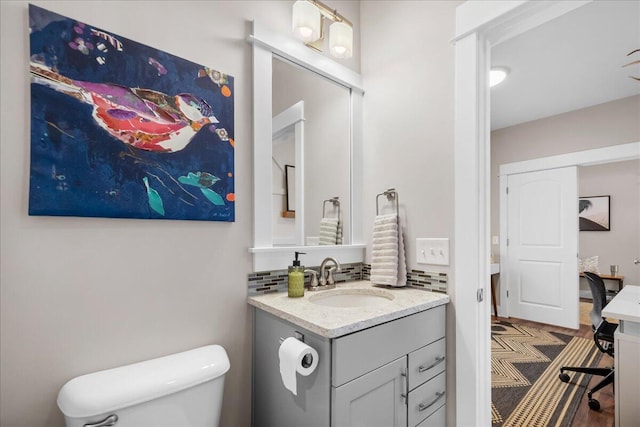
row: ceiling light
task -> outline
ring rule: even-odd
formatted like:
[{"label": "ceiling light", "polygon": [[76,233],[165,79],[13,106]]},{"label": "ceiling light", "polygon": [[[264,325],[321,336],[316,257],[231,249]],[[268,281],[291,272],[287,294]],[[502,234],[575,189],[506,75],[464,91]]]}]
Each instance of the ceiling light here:
[{"label": "ceiling light", "polygon": [[490,87],[493,87],[504,81],[509,73],[509,69],[505,67],[492,67],[490,71],[490,77],[489,79],[490,83]]},{"label": "ceiling light", "polygon": [[334,57],[341,58],[351,58],[353,51],[353,27],[351,22],[341,15],[335,10],[316,0],[296,0],[293,6],[292,23],[292,30],[297,37],[304,41],[307,46],[319,51],[323,51],[324,33],[324,18],[332,21],[329,30],[329,46],[330,52]]}]

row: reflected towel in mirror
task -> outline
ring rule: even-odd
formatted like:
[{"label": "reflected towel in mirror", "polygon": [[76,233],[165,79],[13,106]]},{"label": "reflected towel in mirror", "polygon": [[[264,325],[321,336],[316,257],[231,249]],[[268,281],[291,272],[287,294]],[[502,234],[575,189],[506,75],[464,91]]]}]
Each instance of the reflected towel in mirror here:
[{"label": "reflected towel in mirror", "polygon": [[320,224],[319,241],[319,245],[336,245],[338,237],[339,219],[337,218],[322,218]]}]

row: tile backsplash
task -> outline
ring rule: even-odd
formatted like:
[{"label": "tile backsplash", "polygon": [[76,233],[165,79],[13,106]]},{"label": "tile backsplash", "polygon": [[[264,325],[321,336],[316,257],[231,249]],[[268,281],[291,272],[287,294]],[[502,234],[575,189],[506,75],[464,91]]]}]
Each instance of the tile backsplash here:
[{"label": "tile backsplash", "polygon": [[[448,278],[447,273],[431,272],[427,272],[425,271],[412,269],[407,272],[407,285],[411,287],[424,289],[426,290],[447,293]],[[362,280],[370,280],[370,272],[371,268],[370,264],[364,264],[362,269],[363,273]]]},{"label": "tile backsplash", "polygon": [[[275,292],[286,292],[288,281],[287,269],[279,270],[249,273],[248,277],[248,293],[250,296]],[[428,272],[411,269],[407,275],[407,282],[408,286],[433,291],[447,293],[448,277],[446,273]],[[334,272],[334,276],[336,283],[360,280],[369,280],[371,267],[370,264],[362,263],[353,263],[349,264],[342,264],[342,272]],[[308,285],[310,278],[310,274],[305,274],[305,284]],[[319,271],[319,266],[314,267],[308,267]]]},{"label": "tile backsplash", "polygon": [[447,273],[429,272],[418,270],[411,269],[407,275],[407,282],[410,287],[423,288],[430,291],[435,291],[445,293],[447,293],[448,279]]}]

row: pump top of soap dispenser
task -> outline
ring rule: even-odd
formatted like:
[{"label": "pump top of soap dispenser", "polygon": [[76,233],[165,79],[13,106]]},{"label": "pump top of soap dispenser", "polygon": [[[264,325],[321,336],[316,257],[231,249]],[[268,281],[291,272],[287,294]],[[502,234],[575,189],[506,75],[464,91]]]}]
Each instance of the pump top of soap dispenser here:
[{"label": "pump top of soap dispenser", "polygon": [[297,252],[296,250],[295,254],[295,258],[292,265],[295,266],[299,266],[301,265],[299,259],[298,261],[298,256],[302,254],[307,254],[303,252]]}]

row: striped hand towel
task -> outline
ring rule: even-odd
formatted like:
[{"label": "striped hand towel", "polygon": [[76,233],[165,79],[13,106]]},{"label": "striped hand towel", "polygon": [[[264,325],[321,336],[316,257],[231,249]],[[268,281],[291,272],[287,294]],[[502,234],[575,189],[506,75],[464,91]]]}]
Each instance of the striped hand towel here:
[{"label": "striped hand towel", "polygon": [[320,224],[319,241],[319,245],[336,245],[337,240],[338,236],[338,226],[339,220],[336,218],[322,218]]},{"label": "striped hand towel", "polygon": [[373,234],[372,249],[372,258],[370,280],[373,284],[399,287],[406,286],[406,278],[407,274],[406,261],[402,229],[399,222],[399,217],[395,214],[390,215],[380,215],[375,218]]}]

